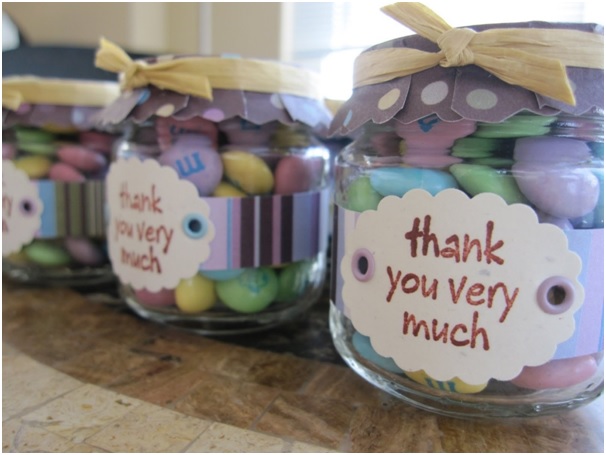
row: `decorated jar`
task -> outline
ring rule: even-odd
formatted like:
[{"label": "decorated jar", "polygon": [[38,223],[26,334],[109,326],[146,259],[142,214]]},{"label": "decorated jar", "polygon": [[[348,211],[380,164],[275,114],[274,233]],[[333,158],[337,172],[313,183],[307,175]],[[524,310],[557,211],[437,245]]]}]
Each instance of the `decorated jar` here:
[{"label": "decorated jar", "polygon": [[115,282],[106,252],[104,212],[104,179],[110,162],[113,143],[118,136],[112,129],[103,129],[96,126],[95,115],[119,95],[118,83],[87,80],[13,76],[3,78],[3,130],[2,137],[3,159],[2,169],[3,233],[3,274],[19,282],[48,285],[89,286]]},{"label": "decorated jar", "polygon": [[333,119],[331,134],[359,133],[357,139],[340,153],[335,164],[335,208],[330,326],[336,348],[347,363],[366,380],[417,407],[447,415],[474,418],[494,418],[536,416],[574,408],[595,399],[603,392],[603,224],[604,220],[603,145],[603,27],[591,24],[556,24],[540,22],[475,26],[454,30],[424,5],[406,2],[387,6],[382,10],[417,33],[372,47],[356,58],[354,92]]},{"label": "decorated jar", "polygon": [[326,273],[326,258],[329,228],[329,163],[327,150],[315,137],[326,132],[332,117],[318,92],[319,84],[313,73],[277,62],[235,58],[196,56],[159,57],[134,62],[116,45],[102,39],[97,55],[97,66],[120,73],[123,90],[120,97],[100,115],[104,123],[125,125],[127,133],[117,148],[107,179],[109,255],[127,304],[141,317],[207,334],[232,334],[260,331],[303,315],[322,294]]}]

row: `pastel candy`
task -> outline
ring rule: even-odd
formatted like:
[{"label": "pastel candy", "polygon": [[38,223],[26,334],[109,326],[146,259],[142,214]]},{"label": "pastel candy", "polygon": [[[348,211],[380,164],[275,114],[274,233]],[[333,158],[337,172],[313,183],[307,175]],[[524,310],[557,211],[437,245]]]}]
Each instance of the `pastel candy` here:
[{"label": "pastel candy", "polygon": [[311,263],[307,261],[297,261],[299,262],[291,263],[279,271],[278,280],[278,293],[276,297],[276,301],[283,302],[293,301],[302,295],[305,291],[309,282],[311,270]]},{"label": "pastel candy", "polygon": [[552,224],[558,227],[563,230],[569,230],[574,228],[571,222],[566,218],[561,218],[552,216],[548,214],[545,214],[539,211],[538,210],[537,216],[540,223],[547,223]]},{"label": "pastel candy", "polygon": [[557,137],[530,137],[516,140],[514,151],[514,159],[517,161],[544,163],[543,164],[568,162],[573,163],[581,163],[591,158],[591,150],[587,144],[583,141],[573,139]]},{"label": "pastel candy", "polygon": [[245,269],[226,269],[222,270],[200,270],[199,273],[204,276],[214,281],[224,281],[233,279],[237,277],[243,273]]},{"label": "pastel candy", "polygon": [[492,156],[502,145],[500,139],[473,137],[465,137],[457,140],[452,147],[452,155],[461,158],[483,158]]},{"label": "pastel candy", "polygon": [[553,360],[539,366],[531,367],[524,367],[519,375],[510,381],[515,385],[528,389],[539,390],[555,388],[566,388],[583,382],[591,378],[596,372],[598,368],[597,361],[593,355],[586,355],[578,357]]},{"label": "pastel candy", "polygon": [[41,179],[47,176],[50,170],[52,163],[48,158],[41,156],[23,156],[14,160],[15,167],[25,172],[30,179]]},{"label": "pastel candy", "polygon": [[209,139],[199,135],[182,135],[169,150],[161,154],[158,160],[160,164],[171,167],[176,170],[180,178],[185,179],[193,183],[198,190],[200,196],[208,196],[212,193],[221,180],[223,171],[223,165],[218,153],[213,147]]},{"label": "pastel candy", "polygon": [[274,186],[274,177],[270,169],[262,159],[252,153],[239,150],[231,150],[221,154],[225,175],[230,181],[247,193],[253,195],[270,193]]},{"label": "pastel candy", "polygon": [[110,155],[112,151],[116,138],[114,135],[98,131],[83,131],[78,133],[78,142],[85,147],[102,153],[106,155]]},{"label": "pastel candy", "polygon": [[412,372],[406,371],[405,373],[407,377],[420,384],[422,384],[431,388],[447,392],[450,392],[468,394],[479,393],[487,387],[488,383],[478,384],[469,384],[460,380],[457,376],[447,381],[439,381],[432,378],[423,370],[419,370]]},{"label": "pastel candy", "polygon": [[566,166],[553,165],[549,166],[533,162],[522,161],[513,165],[512,171],[519,188],[528,200],[539,210],[556,217],[571,218],[581,217],[592,211],[596,207],[600,194],[600,186],[598,178],[588,169]]},{"label": "pastel candy", "polygon": [[139,304],[150,306],[168,306],[175,305],[175,294],[174,290],[166,289],[161,289],[160,291],[152,292],[144,288],[142,289],[134,290],[135,298]]},{"label": "pastel candy", "polygon": [[217,282],[216,287],[217,293],[221,301],[232,310],[243,313],[255,313],[261,311],[270,305],[276,298],[278,291],[278,280],[276,274],[272,269],[265,267],[259,268],[247,269],[237,277],[230,280]]},{"label": "pastel candy", "polygon": [[466,192],[472,196],[486,192],[496,194],[502,197],[508,204],[519,203],[525,203],[526,199],[518,188],[515,180],[512,176],[499,171],[491,167],[473,164],[456,164],[450,167],[450,171],[460,185]]},{"label": "pastel candy", "polygon": [[245,197],[248,195],[233,185],[226,182],[220,182],[214,190],[211,196],[218,197]]},{"label": "pastel candy", "polygon": [[279,162],[276,168],[274,178],[275,178],[274,191],[275,194],[290,194],[309,191],[312,187],[314,177],[312,173],[312,169],[308,164],[305,158],[293,155],[282,158]]},{"label": "pastel candy", "polygon": [[59,162],[53,164],[50,168],[48,177],[52,180],[66,182],[86,182],[86,177],[82,173],[69,164]]},{"label": "pastel candy", "polygon": [[180,281],[175,289],[175,301],[178,308],[185,313],[199,313],[209,309],[216,303],[216,296],[215,283],[211,280],[199,274],[197,274],[188,279],[184,279]]},{"label": "pastel candy", "polygon": [[69,253],[73,260],[83,265],[90,266],[97,266],[103,264],[105,261],[105,256],[102,250],[98,247],[89,239],[81,237],[69,237],[64,240],[64,245],[68,253]]},{"label": "pastel candy", "polygon": [[515,138],[533,136],[542,136],[548,134],[550,130],[549,126],[555,121],[555,117],[522,114],[518,114],[500,123],[478,123],[478,127],[474,135],[476,137],[499,138]]},{"label": "pastel candy", "polygon": [[79,145],[62,145],[57,151],[58,158],[65,163],[70,165],[79,170],[86,172],[96,172],[106,167],[108,163],[106,158],[102,155]]},{"label": "pastel candy", "polygon": [[209,139],[213,148],[217,148],[218,140],[218,130],[214,123],[201,117],[195,117],[185,120],[180,120],[170,117],[158,117],[155,123],[158,143],[162,151],[168,151],[174,143],[180,136],[187,135],[197,135],[205,137]]},{"label": "pastel candy", "polygon": [[358,332],[354,332],[352,339],[352,343],[354,348],[360,355],[373,364],[392,373],[400,374],[404,371],[399,368],[392,358],[382,356],[375,351],[370,342],[370,338],[361,334]]},{"label": "pastel candy", "polygon": [[407,192],[413,189],[423,189],[434,195],[445,189],[458,187],[456,180],[449,174],[440,170],[396,167],[375,169],[370,171],[370,183],[374,190],[383,196],[393,195],[401,197]]},{"label": "pastel candy", "polygon": [[29,260],[39,265],[47,267],[57,267],[69,265],[71,261],[70,256],[64,248],[54,242],[40,241],[35,241],[24,247],[24,252],[28,259]]},{"label": "pastel candy", "polygon": [[53,156],[56,150],[55,139],[54,135],[48,132],[34,128],[15,128],[15,136],[17,144],[17,148],[22,151],[28,153],[39,155]]},{"label": "pastel candy", "polygon": [[382,198],[381,194],[375,191],[371,185],[369,176],[361,176],[352,181],[347,188],[346,193],[346,207],[350,210],[358,212],[362,212],[366,210],[376,210]]},{"label": "pastel candy", "polygon": [[594,217],[594,221],[593,228],[600,229],[604,227],[604,168],[600,169],[592,169],[592,173],[595,175],[598,180],[600,189],[599,192],[599,198],[593,213]]},{"label": "pastel candy", "polygon": [[412,153],[408,153],[402,157],[402,162],[410,166],[414,166],[424,168],[443,169],[463,161],[462,159],[444,154],[418,153],[419,154]]},{"label": "pastel candy", "polygon": [[451,147],[457,138],[468,136],[476,130],[476,122],[469,120],[462,120],[454,122],[446,122],[441,120],[436,116],[430,116],[409,124],[396,123],[394,129],[399,136],[405,139],[408,148],[442,149]]}]

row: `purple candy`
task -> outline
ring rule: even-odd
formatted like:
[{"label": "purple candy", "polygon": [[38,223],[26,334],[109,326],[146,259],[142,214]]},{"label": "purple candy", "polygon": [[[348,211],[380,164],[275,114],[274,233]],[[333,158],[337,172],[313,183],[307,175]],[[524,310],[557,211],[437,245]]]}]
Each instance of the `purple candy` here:
[{"label": "purple candy", "polygon": [[590,148],[585,142],[573,139],[558,137],[530,137],[517,140],[514,150],[514,158],[516,161],[533,162],[547,164],[559,162],[571,162],[575,163],[585,161],[591,158]]},{"label": "purple candy", "polygon": [[574,218],[583,216],[590,212],[596,207],[600,192],[600,185],[597,177],[588,169],[564,167],[560,165],[548,165],[535,162],[522,161],[513,165],[512,172],[520,190],[537,209],[555,217],[566,218]]},{"label": "purple candy", "polygon": [[200,196],[208,196],[212,193],[221,180],[223,172],[223,165],[219,154],[213,147],[210,139],[199,135],[182,135],[177,140],[166,152],[161,155],[158,161],[163,165],[171,167],[176,170],[180,178],[188,180],[194,184],[197,188]]},{"label": "purple candy", "polygon": [[105,257],[100,248],[95,245],[92,241],[86,238],[78,237],[69,237],[65,239],[64,244],[66,249],[74,260],[83,265],[92,266],[96,266],[100,265],[105,261]]}]

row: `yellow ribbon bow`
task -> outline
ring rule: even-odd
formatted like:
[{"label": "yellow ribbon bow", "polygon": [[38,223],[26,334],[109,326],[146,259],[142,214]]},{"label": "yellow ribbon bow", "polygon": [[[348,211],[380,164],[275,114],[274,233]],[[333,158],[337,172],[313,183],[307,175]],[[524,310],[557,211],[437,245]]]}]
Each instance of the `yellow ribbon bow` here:
[{"label": "yellow ribbon bow", "polygon": [[3,108],[7,108],[14,111],[18,109],[22,102],[23,98],[20,92],[3,86],[2,93],[2,104]]},{"label": "yellow ribbon bow", "polygon": [[316,99],[322,99],[318,75],[304,69],[273,62],[249,59],[194,56],[164,60],[160,59],[152,64],[141,60],[134,61],[118,46],[102,38],[95,59],[95,65],[102,69],[120,74],[121,89],[127,90],[152,85],[162,89],[172,90],[178,93],[212,100],[212,89],[244,90],[268,93],[286,93]]},{"label": "yellow ribbon bow", "polygon": [[410,48],[387,48],[364,52],[356,60],[354,71],[354,87],[374,84],[413,74],[439,65],[443,67],[455,67],[474,64],[493,74],[506,83],[523,87],[538,94],[573,105],[576,101],[566,71],[566,66],[603,69],[603,35],[567,29],[538,29],[500,28],[476,32],[470,29],[456,29],[451,27],[431,10],[418,2],[402,2],[383,7],[382,11],[420,35],[439,45],[441,51],[433,53]]}]

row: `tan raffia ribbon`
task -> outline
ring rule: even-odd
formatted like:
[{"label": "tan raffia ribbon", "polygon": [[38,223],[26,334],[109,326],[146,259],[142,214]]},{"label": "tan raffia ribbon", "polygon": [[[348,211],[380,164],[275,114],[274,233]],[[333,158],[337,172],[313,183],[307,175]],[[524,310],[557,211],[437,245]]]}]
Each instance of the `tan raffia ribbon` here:
[{"label": "tan raffia ribbon", "polygon": [[523,87],[534,92],[573,105],[577,104],[566,71],[566,66],[600,69],[604,67],[603,35],[568,29],[537,29],[505,28],[491,29],[479,32],[464,28],[460,29],[452,28],[431,10],[418,2],[402,2],[383,7],[382,11],[420,35],[439,45],[441,51],[433,53],[410,48],[387,48],[364,52],[356,60],[354,70],[354,87],[376,84],[416,73],[436,66],[453,67],[475,64],[507,83]]},{"label": "tan raffia ribbon", "polygon": [[113,82],[44,78],[32,76],[11,76],[2,79],[2,106],[11,110],[17,110],[22,103],[70,106],[105,107],[119,96],[119,85]]},{"label": "tan raffia ribbon", "polygon": [[141,60],[133,60],[119,46],[102,38],[96,54],[95,65],[102,69],[120,74],[121,89],[127,90],[151,85],[164,90],[171,90],[181,94],[190,95],[212,100],[212,89],[241,90],[268,93],[278,93],[291,94],[314,99],[321,99],[319,76],[312,72],[296,67],[274,62],[248,59],[195,56],[170,59],[160,59],[156,62],[151,63]]}]

